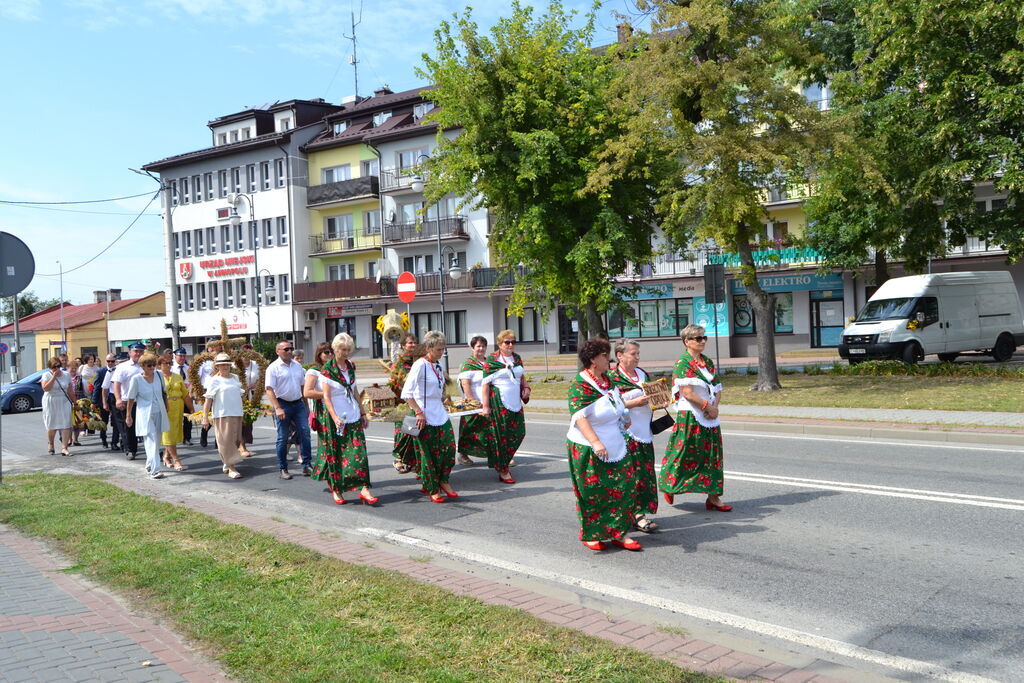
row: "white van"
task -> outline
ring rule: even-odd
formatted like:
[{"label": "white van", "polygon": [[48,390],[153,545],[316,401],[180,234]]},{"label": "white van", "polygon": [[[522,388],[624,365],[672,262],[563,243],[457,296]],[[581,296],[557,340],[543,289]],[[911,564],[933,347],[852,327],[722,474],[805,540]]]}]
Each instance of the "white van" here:
[{"label": "white van", "polygon": [[855,320],[844,329],[839,351],[841,357],[853,363],[868,359],[894,358],[913,364],[928,354],[937,354],[940,360],[951,361],[967,350],[991,354],[996,361],[1008,361],[1018,345],[1024,344],[1024,321],[1016,288],[1009,271],[991,272],[957,272],[910,276],[891,279],[882,284],[865,305]]}]

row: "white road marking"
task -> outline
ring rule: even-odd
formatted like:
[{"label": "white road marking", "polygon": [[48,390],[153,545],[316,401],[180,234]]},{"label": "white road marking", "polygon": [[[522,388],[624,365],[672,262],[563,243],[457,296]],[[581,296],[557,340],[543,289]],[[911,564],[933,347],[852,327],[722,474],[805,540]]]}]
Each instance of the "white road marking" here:
[{"label": "white road marking", "polygon": [[849,443],[863,445],[883,445],[907,447],[945,449],[994,452],[1002,452],[1024,454],[1024,450],[1011,448],[1004,448],[977,446],[970,446],[959,444],[942,444],[925,441],[881,441],[866,437],[861,439],[849,438],[840,438],[829,436],[814,436],[747,432],[723,430],[723,434],[733,438],[739,437],[766,438],[793,440],[826,441],[834,443]]},{"label": "white road marking", "polygon": [[686,615],[690,617],[786,641],[832,654],[878,665],[899,671],[935,679],[968,683],[992,681],[985,678],[952,670],[936,664],[889,654],[833,639],[732,614],[655,596],[641,592],[530,566],[381,529],[366,527],[354,530],[362,535],[398,544],[432,551],[440,555],[473,562],[559,584],[571,586],[623,600]]}]

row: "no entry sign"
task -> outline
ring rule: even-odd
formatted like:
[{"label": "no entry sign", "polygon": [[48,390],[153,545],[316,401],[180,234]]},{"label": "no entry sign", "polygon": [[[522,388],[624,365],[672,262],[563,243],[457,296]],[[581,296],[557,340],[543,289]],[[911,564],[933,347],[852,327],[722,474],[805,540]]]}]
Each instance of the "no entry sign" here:
[{"label": "no entry sign", "polygon": [[416,295],[416,281],[415,277],[411,272],[405,271],[398,276],[396,286],[398,296],[401,301],[405,303],[411,303]]}]

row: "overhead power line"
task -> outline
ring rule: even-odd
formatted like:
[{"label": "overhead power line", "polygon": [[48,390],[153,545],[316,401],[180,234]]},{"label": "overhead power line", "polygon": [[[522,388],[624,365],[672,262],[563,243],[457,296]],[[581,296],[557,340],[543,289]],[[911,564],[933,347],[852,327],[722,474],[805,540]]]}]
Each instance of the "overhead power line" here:
[{"label": "overhead power line", "polygon": [[44,202],[11,200],[0,200],[0,204],[14,204],[37,205],[58,205],[81,204],[103,203],[135,198],[146,196],[151,193],[147,192],[134,195],[104,199],[87,200],[77,201]]}]

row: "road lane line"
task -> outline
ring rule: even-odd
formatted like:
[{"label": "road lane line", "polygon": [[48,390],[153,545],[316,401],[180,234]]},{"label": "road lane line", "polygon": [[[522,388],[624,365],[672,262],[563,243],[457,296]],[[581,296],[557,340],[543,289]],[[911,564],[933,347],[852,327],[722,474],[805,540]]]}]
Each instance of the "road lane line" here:
[{"label": "road lane line", "polygon": [[945,449],[993,452],[1002,452],[1024,454],[1024,450],[1019,449],[976,446],[968,446],[960,444],[941,444],[928,441],[884,441],[872,439],[868,437],[860,439],[834,437],[760,433],[741,431],[734,431],[723,429],[723,435],[731,437],[772,438],[776,439],[797,440],[823,441],[864,445],[884,445],[905,447]]},{"label": "road lane line", "polygon": [[967,683],[992,683],[990,679],[952,670],[939,665],[869,649],[849,643],[753,619],[651,595],[642,592],[593,581],[453,547],[382,529],[365,527],[354,530],[359,534],[385,541],[426,550],[458,560],[469,561],[559,584],[571,586],[615,598],[656,608],[786,641],[832,654],[878,665],[899,671],[935,679]]}]

